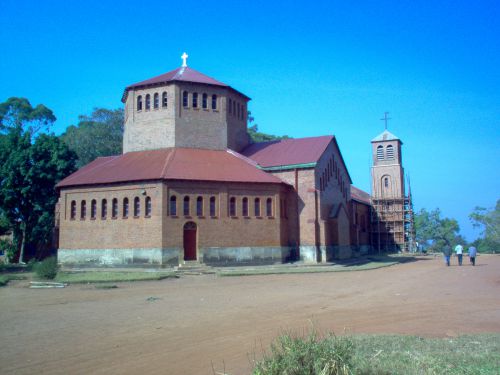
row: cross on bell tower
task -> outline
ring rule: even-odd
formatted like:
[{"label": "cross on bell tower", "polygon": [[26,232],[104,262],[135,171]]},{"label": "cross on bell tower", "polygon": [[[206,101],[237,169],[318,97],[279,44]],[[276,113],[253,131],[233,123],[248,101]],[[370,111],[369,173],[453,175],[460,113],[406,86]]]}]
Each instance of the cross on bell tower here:
[{"label": "cross on bell tower", "polygon": [[384,112],[384,118],[383,118],[379,120],[385,121],[385,130],[387,130],[387,121],[391,119],[391,118],[388,117],[389,112]]},{"label": "cross on bell tower", "polygon": [[181,57],[182,61],[183,59],[182,67],[187,67],[187,58],[189,57],[186,53],[185,51]]}]

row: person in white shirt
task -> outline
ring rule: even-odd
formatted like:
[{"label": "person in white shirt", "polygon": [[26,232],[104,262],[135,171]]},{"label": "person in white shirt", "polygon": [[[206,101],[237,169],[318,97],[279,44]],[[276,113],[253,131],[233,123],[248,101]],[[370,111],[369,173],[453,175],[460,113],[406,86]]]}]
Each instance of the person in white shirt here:
[{"label": "person in white shirt", "polygon": [[463,252],[463,246],[461,244],[457,244],[455,248],[455,251],[458,258],[458,262],[459,266],[462,266]]}]

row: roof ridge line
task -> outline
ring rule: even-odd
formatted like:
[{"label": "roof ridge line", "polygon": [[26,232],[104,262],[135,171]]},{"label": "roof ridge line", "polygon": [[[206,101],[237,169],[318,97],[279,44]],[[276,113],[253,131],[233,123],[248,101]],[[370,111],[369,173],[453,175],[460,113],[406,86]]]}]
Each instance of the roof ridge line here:
[{"label": "roof ridge line", "polygon": [[255,161],[235,151],[230,149],[226,149],[226,152],[244,161],[253,166],[260,168],[260,165]]}]

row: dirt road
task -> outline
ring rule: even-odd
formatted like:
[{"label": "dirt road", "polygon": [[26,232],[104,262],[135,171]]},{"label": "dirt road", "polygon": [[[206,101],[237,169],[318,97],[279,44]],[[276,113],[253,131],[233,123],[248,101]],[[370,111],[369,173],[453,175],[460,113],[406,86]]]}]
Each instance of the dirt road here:
[{"label": "dirt road", "polygon": [[303,331],[309,328],[312,321],[317,330],[356,333],[394,333],[433,336],[454,336],[466,333],[500,332],[500,256],[479,256],[477,266],[444,267],[441,258],[428,258],[414,262],[370,271],[237,277],[187,276],[179,279],[150,282],[120,283],[118,289],[103,290],[90,286],[71,286],[65,289],[33,290],[20,283],[0,289],[0,374],[212,374],[212,362],[216,373],[224,370],[229,374],[248,374],[251,368],[251,358],[283,330]]}]

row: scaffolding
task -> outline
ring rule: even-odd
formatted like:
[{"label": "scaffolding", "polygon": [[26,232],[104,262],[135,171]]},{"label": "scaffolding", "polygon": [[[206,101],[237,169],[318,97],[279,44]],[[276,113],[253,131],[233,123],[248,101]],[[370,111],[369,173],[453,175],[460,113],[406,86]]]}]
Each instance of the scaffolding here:
[{"label": "scaffolding", "polygon": [[372,247],[379,253],[388,252],[416,252],[414,224],[413,206],[410,193],[409,197],[397,198],[371,198],[371,229],[370,234]]}]

